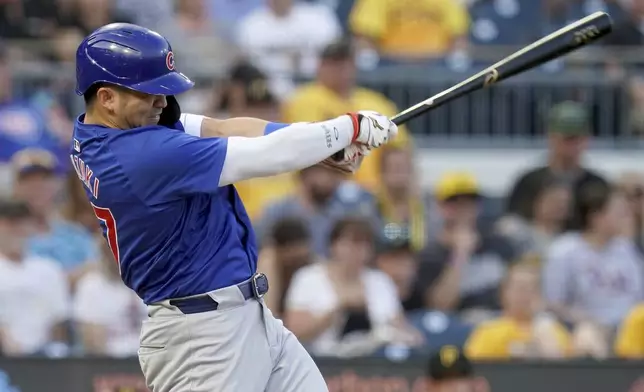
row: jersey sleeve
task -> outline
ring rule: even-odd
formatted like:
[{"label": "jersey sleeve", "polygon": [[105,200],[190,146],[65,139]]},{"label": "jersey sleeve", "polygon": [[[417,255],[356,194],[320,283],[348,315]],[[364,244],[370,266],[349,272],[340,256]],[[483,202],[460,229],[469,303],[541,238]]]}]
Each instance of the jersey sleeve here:
[{"label": "jersey sleeve", "polygon": [[148,204],[153,204],[171,201],[195,194],[213,193],[217,191],[227,151],[227,138],[199,138],[181,131],[164,128],[153,128],[146,131],[123,136],[115,139],[110,147],[124,170],[129,186],[138,197]]}]

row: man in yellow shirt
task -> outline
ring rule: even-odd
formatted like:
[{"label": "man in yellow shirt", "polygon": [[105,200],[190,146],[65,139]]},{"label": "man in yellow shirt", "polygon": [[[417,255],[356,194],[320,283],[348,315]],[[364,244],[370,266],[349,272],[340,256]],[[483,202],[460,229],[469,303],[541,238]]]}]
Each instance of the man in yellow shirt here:
[{"label": "man in yellow shirt", "polygon": [[[367,89],[356,86],[356,71],[353,48],[350,42],[345,40],[329,45],[322,53],[316,81],[305,85],[301,86],[283,106],[283,121],[289,123],[322,121],[347,112],[368,108],[393,117],[398,111],[394,104],[381,94]],[[354,174],[354,179],[362,185],[372,190],[376,190],[380,178],[379,174],[380,150],[374,150],[369,156],[365,158],[358,172]],[[388,146],[410,146],[410,137],[405,127],[400,127],[398,137]]]},{"label": "man in yellow shirt", "polygon": [[378,51],[380,55],[390,58],[405,60],[422,59],[441,56],[450,51],[457,49],[464,49],[466,45],[466,38],[470,21],[467,9],[460,1],[454,0],[357,0],[350,17],[351,32],[360,37],[364,44]]},{"label": "man in yellow shirt", "polygon": [[534,265],[517,264],[508,274],[502,288],[502,297],[503,315],[496,319],[483,323],[476,328],[466,343],[465,352],[472,359],[546,358],[551,359],[568,357],[571,352],[571,338],[565,327],[553,319],[537,314],[540,301],[540,287],[537,269]]},{"label": "man in yellow shirt", "polygon": [[625,319],[618,333],[615,343],[614,351],[618,357],[632,359],[644,359],[644,303],[633,308],[629,314]]}]

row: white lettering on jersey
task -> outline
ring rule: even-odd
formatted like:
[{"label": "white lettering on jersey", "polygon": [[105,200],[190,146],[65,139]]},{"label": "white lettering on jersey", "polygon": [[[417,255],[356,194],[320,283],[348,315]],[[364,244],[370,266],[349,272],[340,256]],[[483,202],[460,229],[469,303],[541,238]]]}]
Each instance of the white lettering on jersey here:
[{"label": "white lettering on jersey", "polygon": [[99,180],[94,174],[90,167],[79,157],[75,155],[70,155],[71,162],[79,178],[87,189],[92,194],[95,199],[98,199],[99,189]]}]

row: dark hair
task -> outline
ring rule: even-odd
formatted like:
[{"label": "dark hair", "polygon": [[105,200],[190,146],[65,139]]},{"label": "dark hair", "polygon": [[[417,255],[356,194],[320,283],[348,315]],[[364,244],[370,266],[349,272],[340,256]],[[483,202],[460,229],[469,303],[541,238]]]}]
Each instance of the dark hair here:
[{"label": "dark hair", "polygon": [[334,244],[336,242],[342,237],[347,236],[351,236],[356,239],[363,240],[373,243],[375,238],[374,234],[374,230],[371,222],[361,217],[350,216],[339,219],[335,222],[330,233],[330,244]]},{"label": "dark hair", "polygon": [[581,195],[577,204],[576,208],[579,215],[581,230],[588,230],[590,227],[592,216],[604,210],[608,204],[612,196],[615,194],[616,190],[611,186],[600,184],[592,184],[582,189]]},{"label": "dark hair", "polygon": [[28,206],[25,202],[19,200],[7,198],[0,198],[0,220],[16,220],[28,218],[31,216],[31,212]]},{"label": "dark hair", "polygon": [[92,85],[91,85],[83,95],[84,101],[86,106],[88,106],[92,104],[95,99],[96,99],[98,90],[106,84],[103,83],[96,83]]},{"label": "dark hair", "polygon": [[278,221],[273,225],[269,234],[269,240],[272,245],[281,246],[285,246],[310,241],[311,235],[306,223],[302,219],[296,218],[285,218]]}]

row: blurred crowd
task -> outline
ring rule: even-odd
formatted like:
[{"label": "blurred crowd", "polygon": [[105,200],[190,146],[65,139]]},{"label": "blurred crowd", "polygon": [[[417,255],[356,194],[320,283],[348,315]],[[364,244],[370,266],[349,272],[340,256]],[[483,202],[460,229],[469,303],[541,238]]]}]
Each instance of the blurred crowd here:
[{"label": "blurred crowd", "polygon": [[[471,359],[607,357],[644,358],[644,172],[633,171],[610,179],[585,167],[582,160],[594,133],[593,109],[579,101],[565,100],[551,104],[543,115],[547,154],[542,164],[519,176],[505,197],[486,195],[476,175],[462,171],[445,172],[432,190],[419,187],[423,174],[416,170],[414,134],[404,126],[395,141],[367,157],[356,175],[348,177],[319,165],[275,177],[245,181],[235,185],[254,222],[261,249],[258,268],[269,276],[271,288],[264,300],[314,355],[345,357],[365,355],[399,357],[449,346],[461,347]],[[88,355],[129,356],[137,353],[140,324],[147,312],[140,299],[122,284],[117,266],[99,230],[98,221],[66,156],[72,121],[81,109],[68,76],[77,43],[93,29],[111,21],[138,23],[167,35],[175,47],[179,69],[201,75],[210,68],[227,70],[217,83],[203,83],[179,101],[185,110],[220,117],[252,116],[278,122],[319,121],[363,108],[394,115],[398,105],[382,93],[357,85],[358,73],[377,67],[443,61],[458,69],[471,60],[468,54],[481,45],[523,45],[570,21],[596,10],[609,10],[619,24],[604,45],[642,45],[643,0],[586,1],[450,0],[1,0],[0,7],[0,159],[2,163],[0,211],[0,352],[5,355]],[[20,71],[44,63],[61,76],[46,85],[21,83]],[[619,73],[619,62],[606,59],[605,73]],[[633,111],[634,128],[642,112]],[[644,90],[635,82],[633,96]]]}]

